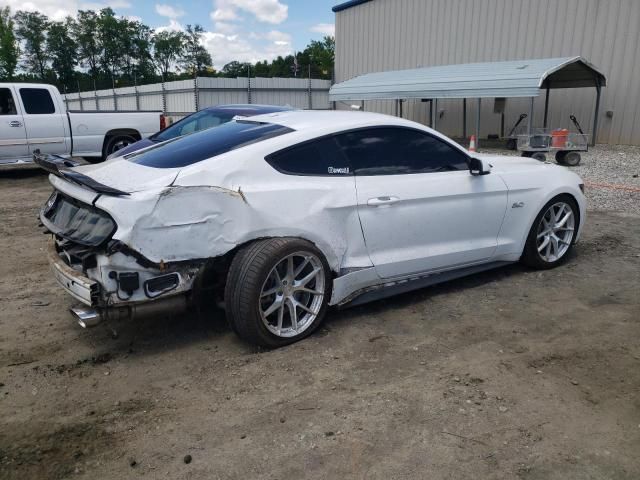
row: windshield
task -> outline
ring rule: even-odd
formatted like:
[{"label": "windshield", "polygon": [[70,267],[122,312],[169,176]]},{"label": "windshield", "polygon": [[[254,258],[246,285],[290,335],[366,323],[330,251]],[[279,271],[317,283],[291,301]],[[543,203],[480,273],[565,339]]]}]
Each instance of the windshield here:
[{"label": "windshield", "polygon": [[184,118],[163,130],[155,134],[151,138],[153,141],[160,142],[169,140],[181,136],[221,125],[232,120],[234,114],[230,113],[220,113],[204,110],[188,116]]},{"label": "windshield", "polygon": [[187,166],[216,156],[238,148],[291,132],[290,128],[275,124],[246,121],[231,121],[219,127],[201,131],[193,134],[177,138],[165,143],[126,157],[131,162],[146,166],[158,168],[173,168]]}]

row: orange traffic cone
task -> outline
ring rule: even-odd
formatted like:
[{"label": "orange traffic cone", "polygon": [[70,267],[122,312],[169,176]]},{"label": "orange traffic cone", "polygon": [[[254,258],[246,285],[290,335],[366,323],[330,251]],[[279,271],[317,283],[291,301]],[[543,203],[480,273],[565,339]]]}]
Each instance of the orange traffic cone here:
[{"label": "orange traffic cone", "polygon": [[475,135],[471,135],[470,140],[468,151],[475,152],[476,152],[476,137]]}]

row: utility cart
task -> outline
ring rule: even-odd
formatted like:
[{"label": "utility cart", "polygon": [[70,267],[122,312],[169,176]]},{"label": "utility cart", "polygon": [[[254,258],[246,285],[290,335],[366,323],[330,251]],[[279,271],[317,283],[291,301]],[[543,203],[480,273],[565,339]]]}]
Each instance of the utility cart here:
[{"label": "utility cart", "polygon": [[588,151],[589,136],[583,132],[575,116],[571,115],[570,118],[580,133],[569,132],[567,129],[557,129],[553,130],[543,129],[537,129],[531,134],[522,134],[517,136],[517,148],[521,152],[522,156],[534,158],[541,161],[546,161],[546,153],[555,152],[555,158],[558,164],[569,166],[577,166],[581,160],[580,152]]}]

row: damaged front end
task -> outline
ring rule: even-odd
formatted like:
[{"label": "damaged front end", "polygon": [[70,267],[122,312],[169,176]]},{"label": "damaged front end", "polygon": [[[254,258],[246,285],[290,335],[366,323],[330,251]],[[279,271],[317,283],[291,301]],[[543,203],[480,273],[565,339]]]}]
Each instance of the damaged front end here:
[{"label": "damaged front end", "polygon": [[48,249],[48,257],[56,280],[73,298],[82,303],[83,307],[70,309],[82,327],[94,326],[104,319],[122,319],[152,313],[173,311],[186,308],[195,279],[205,261],[169,262],[153,262],[121,241],[113,238],[118,226],[111,216],[105,211],[55,190],[40,212],[41,222],[54,238]]}]

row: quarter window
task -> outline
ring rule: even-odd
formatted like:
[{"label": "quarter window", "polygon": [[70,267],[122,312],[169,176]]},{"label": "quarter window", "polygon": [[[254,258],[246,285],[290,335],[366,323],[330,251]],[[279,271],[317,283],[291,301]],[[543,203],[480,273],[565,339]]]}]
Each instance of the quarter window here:
[{"label": "quarter window", "polygon": [[7,88],[0,88],[0,115],[16,115],[17,113],[15,105],[11,91]]},{"label": "quarter window", "polygon": [[281,151],[277,152],[266,157],[267,162],[274,168],[282,173],[296,175],[329,176],[340,176],[351,175],[351,169],[346,159],[336,144],[334,137],[325,137],[293,146]]},{"label": "quarter window", "polygon": [[20,88],[20,95],[26,114],[51,114],[55,113],[55,106],[48,90],[39,88]]},{"label": "quarter window", "polygon": [[426,133],[408,128],[385,127],[352,131],[336,136],[337,142],[347,157],[356,175],[390,175],[467,170],[467,156],[461,151],[439,139]]}]

